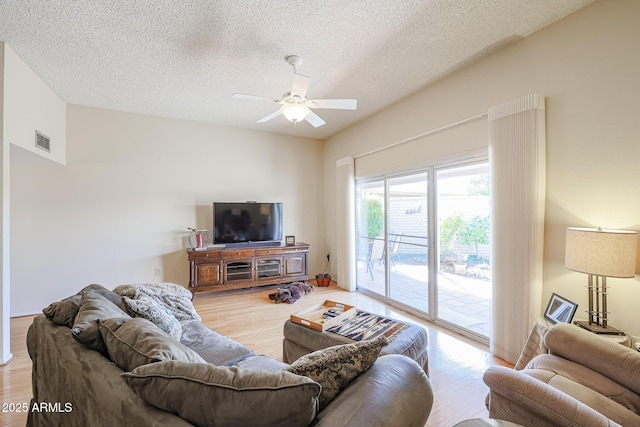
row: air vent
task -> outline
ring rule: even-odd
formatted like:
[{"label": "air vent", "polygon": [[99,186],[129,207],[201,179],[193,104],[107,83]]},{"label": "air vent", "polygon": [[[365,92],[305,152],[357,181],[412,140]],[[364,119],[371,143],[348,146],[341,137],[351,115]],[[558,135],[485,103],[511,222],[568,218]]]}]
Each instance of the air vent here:
[{"label": "air vent", "polygon": [[35,143],[36,147],[37,147],[48,152],[50,152],[50,138],[47,136],[41,133],[36,130],[35,133],[36,137],[35,138]]}]

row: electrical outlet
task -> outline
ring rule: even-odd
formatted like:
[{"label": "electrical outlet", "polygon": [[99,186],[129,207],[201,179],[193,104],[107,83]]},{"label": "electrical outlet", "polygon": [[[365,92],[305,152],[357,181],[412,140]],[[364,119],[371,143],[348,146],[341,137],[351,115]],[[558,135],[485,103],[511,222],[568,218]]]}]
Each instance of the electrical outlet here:
[{"label": "electrical outlet", "polygon": [[161,277],[162,275],[162,268],[160,267],[156,267],[154,270],[155,277]]}]

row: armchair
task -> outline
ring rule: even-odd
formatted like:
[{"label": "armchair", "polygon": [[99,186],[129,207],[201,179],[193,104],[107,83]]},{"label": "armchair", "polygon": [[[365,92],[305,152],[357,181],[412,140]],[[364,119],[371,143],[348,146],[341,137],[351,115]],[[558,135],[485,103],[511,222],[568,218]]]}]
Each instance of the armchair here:
[{"label": "armchair", "polygon": [[526,426],[621,426],[640,425],[640,353],[627,347],[613,343],[597,335],[573,325],[562,323],[554,326],[544,335],[544,343],[550,353],[536,356],[521,371],[499,366],[489,367],[485,372],[483,378],[490,390],[487,402],[490,417],[514,422]]}]

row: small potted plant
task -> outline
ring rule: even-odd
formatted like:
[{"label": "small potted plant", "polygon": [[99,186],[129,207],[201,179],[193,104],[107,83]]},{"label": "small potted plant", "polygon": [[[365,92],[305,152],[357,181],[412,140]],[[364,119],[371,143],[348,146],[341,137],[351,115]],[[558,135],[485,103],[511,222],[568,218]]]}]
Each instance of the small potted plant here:
[{"label": "small potted plant", "polygon": [[316,275],[315,277],[317,286],[322,287],[328,287],[330,284],[331,280],[331,276],[328,272],[329,270],[330,256],[331,255],[327,254],[327,263],[325,268],[323,272]]},{"label": "small potted plant", "polygon": [[331,279],[331,275],[328,273],[320,273],[315,276],[317,286],[322,287],[328,287],[330,284]]}]

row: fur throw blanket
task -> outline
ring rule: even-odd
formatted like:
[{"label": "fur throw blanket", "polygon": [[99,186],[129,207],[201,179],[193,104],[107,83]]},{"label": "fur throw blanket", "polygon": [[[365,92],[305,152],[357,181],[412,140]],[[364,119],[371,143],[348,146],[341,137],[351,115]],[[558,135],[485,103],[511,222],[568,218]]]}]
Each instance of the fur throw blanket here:
[{"label": "fur throw blanket", "polygon": [[156,283],[152,284],[134,284],[120,285],[113,289],[113,292],[122,296],[129,315],[133,317],[142,317],[148,319],[169,335],[179,340],[182,334],[182,325],[195,321],[201,320],[191,301],[192,295],[188,289],[172,283]]},{"label": "fur throw blanket", "polygon": [[296,302],[300,297],[309,293],[313,291],[314,286],[303,282],[295,282],[283,288],[277,288],[276,292],[269,294],[269,299],[274,301],[276,303],[287,303],[292,304]]}]

